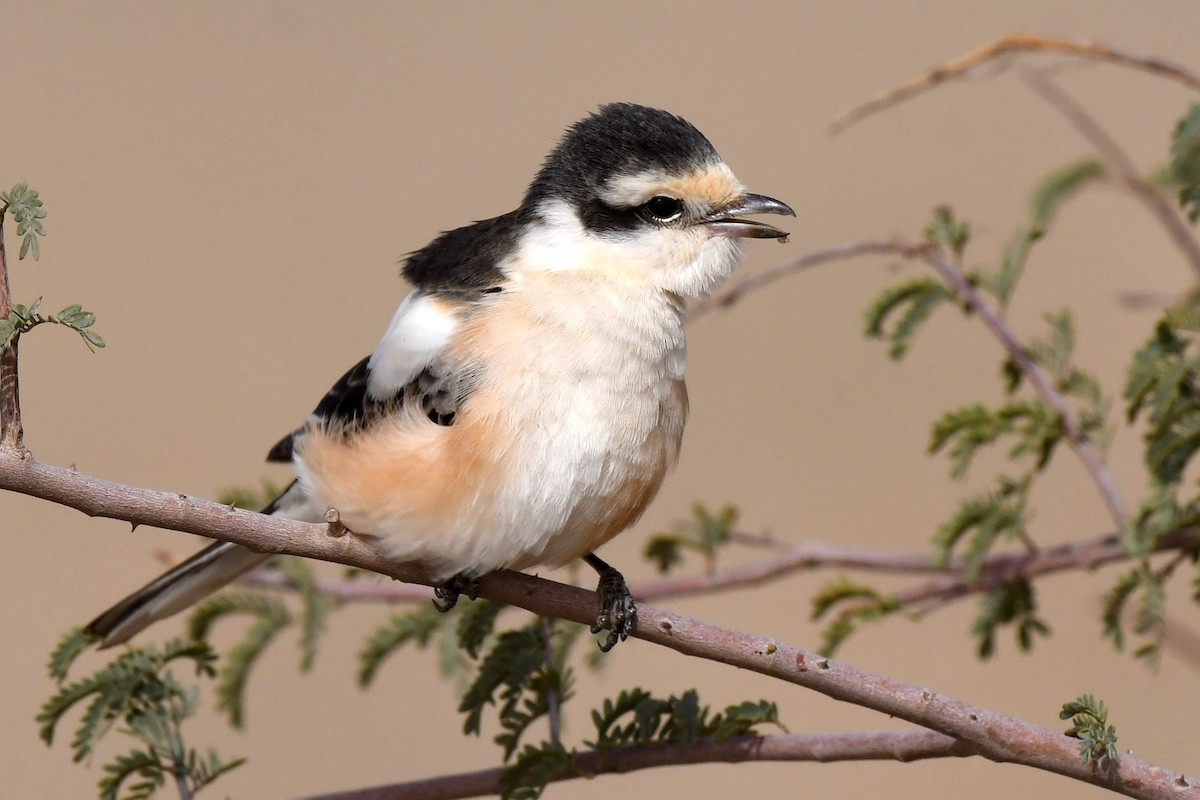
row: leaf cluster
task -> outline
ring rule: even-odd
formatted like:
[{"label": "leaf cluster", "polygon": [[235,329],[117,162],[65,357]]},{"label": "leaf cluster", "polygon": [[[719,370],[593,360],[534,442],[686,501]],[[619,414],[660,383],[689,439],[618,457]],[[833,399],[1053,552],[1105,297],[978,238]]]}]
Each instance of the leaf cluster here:
[{"label": "leaf cluster", "polygon": [[[702,705],[696,690],[689,690],[678,696],[658,699],[645,689],[636,688],[620,692],[616,699],[606,699],[600,708],[592,711],[592,721],[596,731],[595,739],[584,744],[591,749],[603,749],[625,745],[652,746],[666,744],[693,745],[702,740],[726,741],[739,736],[756,735],[762,725],[772,725],[786,732],[786,728],[780,721],[776,704],[765,700],[727,706],[722,712],[713,714],[708,706]],[[555,742],[544,742],[539,745],[525,745],[502,778],[502,797],[517,800],[534,800],[540,796],[548,783],[567,772],[579,751]]]},{"label": "leaf cluster", "polygon": [[48,323],[61,325],[77,332],[90,349],[103,348],[105,343],[102,337],[90,328],[95,323],[95,315],[78,305],[71,305],[61,310],[58,314],[44,315],[39,311],[43,299],[40,297],[28,306],[14,302],[10,315],[6,318],[0,318],[0,351],[13,346],[19,337],[38,325]]},{"label": "leaf cluster", "polygon": [[894,595],[884,595],[869,585],[858,583],[843,575],[826,585],[812,598],[811,620],[817,621],[830,614],[830,621],[822,632],[822,641],[819,651],[822,655],[832,656],[844,641],[856,631],[860,623],[877,621],[900,609]]},{"label": "leaf cluster", "polygon": [[1181,482],[1185,468],[1200,447],[1200,357],[1193,333],[1178,327],[1163,319],[1146,345],[1136,353],[1130,368],[1124,392],[1127,403],[1127,418],[1131,424],[1143,417],[1149,425],[1143,438],[1146,443],[1145,462],[1153,480],[1160,485],[1176,486]]},{"label": "leaf cluster", "polygon": [[592,748],[602,748],[632,744],[652,744],[673,743],[691,745],[703,738],[715,741],[726,741],[735,737],[755,733],[760,725],[773,725],[786,732],[779,719],[776,703],[764,700],[727,706],[723,712],[712,714],[708,706],[702,706],[696,690],[688,690],[677,696],[657,698],[645,690],[637,688],[620,692],[615,700],[606,699],[600,709],[593,710],[591,717],[596,730],[596,738],[586,743]]},{"label": "leaf cluster", "polygon": [[194,793],[213,782],[216,778],[243,763],[243,759],[224,761],[211,749],[202,754],[186,745],[182,731],[183,722],[194,714],[199,701],[199,689],[180,684],[169,667],[174,664],[190,662],[199,677],[213,677],[216,655],[206,643],[173,640],[160,648],[149,646],[127,650],[103,668],[75,682],[67,683],[70,666],[93,641],[78,628],[68,631],[50,656],[49,672],[59,688],[43,705],[37,717],[42,740],[51,745],[58,725],[70,710],[83,704],[84,711],[71,743],[76,763],[91,756],[99,742],[117,725],[123,725],[121,732],[137,740],[138,747],[106,764],[99,786],[101,800],[141,800],[150,796],[170,778]]},{"label": "leaf cluster", "polygon": [[2,224],[4,212],[10,213],[17,224],[17,235],[23,238],[19,253],[19,259],[23,260],[29,254],[35,261],[40,259],[40,250],[39,237],[45,236],[45,229],[42,220],[47,216],[37,191],[29,188],[27,183],[20,182],[7,192],[0,192],[0,204],[4,204],[0,211],[0,224]]},{"label": "leaf cluster", "polygon": [[[933,541],[935,562],[947,567],[957,554],[962,558],[967,582],[974,582],[998,542],[1016,540],[1029,544],[1029,497],[1035,481],[1047,469],[1067,434],[1061,415],[1036,393],[1023,393],[1028,365],[1009,355],[1001,364],[1005,400],[997,406],[973,403],[946,411],[932,426],[929,452],[948,454],[952,479],[964,479],[978,454],[1004,442],[1007,459],[1018,467],[1017,476],[998,474],[995,489],[966,498],[936,532]],[[949,207],[937,208],[924,239],[961,269],[968,284],[993,301],[1003,316],[1027,267],[1035,244],[1045,236],[1063,204],[1087,185],[1107,177],[1103,164],[1091,158],[1074,161],[1047,175],[1033,192],[1028,224],[1017,229],[993,265],[967,269],[962,267],[972,227]],[[1053,384],[1055,391],[1069,403],[1081,438],[1103,449],[1108,406],[1097,379],[1074,365],[1075,331],[1070,311],[1044,315],[1050,331],[1025,345],[1024,354]],[[921,276],[885,289],[868,307],[865,317],[865,335],[889,341],[889,356],[898,360],[908,353],[919,329],[939,306],[951,304],[970,314],[967,298],[958,296],[953,286],[937,277]],[[1029,649],[1035,636],[1048,630],[1037,616],[1032,586],[1014,584],[994,590],[985,598],[973,627],[983,658],[994,652],[996,627],[1013,624],[1021,649]],[[894,603],[870,587],[842,580],[827,587],[814,601],[814,618],[840,606],[824,635],[824,650],[833,650],[855,631],[859,621],[877,619],[895,610]]]},{"label": "leaf cluster", "polygon": [[671,532],[660,533],[650,537],[644,549],[644,556],[655,564],[660,572],[665,574],[683,562],[685,552],[690,551],[699,554],[704,560],[707,572],[711,574],[715,570],[718,553],[730,541],[738,516],[738,511],[733,505],[726,505],[714,513],[702,504],[698,503],[693,506],[693,519],[677,523]]},{"label": "leaf cluster", "polygon": [[1180,206],[1184,209],[1193,224],[1200,220],[1200,104],[1194,104],[1178,122],[1172,138],[1169,168],[1170,179],[1178,188]]},{"label": "leaf cluster", "polygon": [[1080,740],[1081,757],[1083,764],[1101,766],[1106,762],[1116,762],[1119,756],[1116,746],[1117,739],[1115,727],[1108,723],[1108,711],[1104,703],[1088,693],[1064,704],[1059,715],[1060,720],[1071,720],[1071,726],[1064,734]]},{"label": "leaf cluster", "polygon": [[[1200,520],[1200,492],[1185,478],[1200,448],[1200,303],[1192,296],[1166,312],[1146,344],[1135,354],[1123,389],[1128,423],[1143,423],[1144,462],[1150,477],[1150,490],[1124,535],[1124,545],[1129,554],[1139,559],[1139,566],[1119,579],[1106,596],[1102,616],[1104,632],[1119,650],[1125,647],[1123,612],[1133,598],[1137,600],[1132,632],[1144,638],[1133,654],[1156,664],[1165,630],[1165,584],[1171,572],[1152,570],[1149,560],[1166,534],[1193,526]],[[1193,546],[1190,553],[1194,560],[1200,553],[1200,546]]]},{"label": "leaf cluster", "polygon": [[[565,647],[555,648],[553,640],[547,641],[540,623],[535,621],[528,625],[499,634],[488,652],[479,658],[474,679],[462,697],[458,711],[464,714],[463,733],[479,735],[481,731],[483,713],[488,706],[496,706],[498,719],[503,732],[494,738],[503,749],[505,761],[509,760],[518,747],[522,736],[533,722],[549,714],[551,693],[564,703],[571,695],[574,678],[572,669],[563,663]],[[560,644],[569,647],[573,639],[560,639]],[[552,630],[563,626],[551,624]]]},{"label": "leaf cluster", "polygon": [[236,616],[249,616],[254,620],[242,639],[226,653],[219,670],[216,686],[218,708],[226,712],[233,727],[241,728],[245,721],[246,687],[253,668],[267,648],[285,630],[298,623],[300,628],[301,672],[309,672],[315,661],[318,639],[333,608],[333,600],[318,590],[311,564],[303,559],[285,556],[272,560],[272,566],[288,577],[299,592],[301,607],[298,615],[292,613],[284,602],[264,592],[229,590],[207,598],[194,607],[188,619],[188,634],[194,641],[206,641],[213,627],[219,620]]},{"label": "leaf cluster", "polygon": [[988,592],[980,601],[980,611],[972,627],[972,633],[977,639],[977,653],[981,659],[988,659],[995,653],[997,630],[1003,626],[1013,626],[1019,649],[1027,652],[1032,649],[1035,635],[1049,635],[1049,626],[1037,616],[1037,607],[1034,589],[1030,581],[1022,579],[1007,583]]}]

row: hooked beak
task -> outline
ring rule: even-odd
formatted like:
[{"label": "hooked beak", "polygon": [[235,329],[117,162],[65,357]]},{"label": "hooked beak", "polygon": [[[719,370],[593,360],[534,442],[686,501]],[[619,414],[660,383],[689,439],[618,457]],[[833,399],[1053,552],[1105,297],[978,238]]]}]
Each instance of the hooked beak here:
[{"label": "hooked beak", "polygon": [[784,242],[787,238],[788,233],[771,225],[756,221],[741,219],[739,215],[775,214],[796,216],[794,210],[785,203],[764,195],[748,193],[732,206],[715,210],[703,223],[717,235],[732,238],[774,238]]}]

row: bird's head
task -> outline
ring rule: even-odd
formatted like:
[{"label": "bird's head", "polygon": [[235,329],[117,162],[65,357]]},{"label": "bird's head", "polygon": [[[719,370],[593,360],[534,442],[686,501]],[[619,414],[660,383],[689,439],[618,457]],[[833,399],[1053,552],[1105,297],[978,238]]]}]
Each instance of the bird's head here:
[{"label": "bird's head", "polygon": [[532,217],[526,254],[544,269],[600,270],[614,278],[633,280],[692,299],[707,294],[732,272],[740,256],[741,238],[785,238],[787,233],[771,225],[742,217],[759,214],[795,214],[789,206],[772,198],[748,192],[702,133],[687,121],[665,111],[627,103],[610,104],[572,126],[548,157],[529,189],[522,206]]}]

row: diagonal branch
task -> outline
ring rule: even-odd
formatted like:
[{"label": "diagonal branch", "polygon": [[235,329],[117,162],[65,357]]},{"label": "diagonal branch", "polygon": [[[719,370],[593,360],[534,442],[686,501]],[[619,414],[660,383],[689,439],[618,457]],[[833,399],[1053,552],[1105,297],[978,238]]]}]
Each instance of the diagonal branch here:
[{"label": "diagonal branch", "polygon": [[1158,188],[1142,177],[1133,161],[1099,123],[1092,118],[1084,108],[1046,76],[1032,71],[1022,71],[1023,78],[1041,97],[1063,114],[1082,136],[1089,141],[1123,186],[1142,202],[1166,230],[1172,241],[1183,254],[1195,271],[1200,272],[1200,244],[1175,207]]},{"label": "diagonal branch", "polygon": [[1057,414],[1068,441],[1099,491],[1117,530],[1124,531],[1128,520],[1127,510],[1110,471],[1093,444],[1088,440],[1062,394],[1055,388],[1052,381],[1034,361],[1018,341],[1006,322],[957,268],[933,247],[925,249],[921,258],[932,267],[948,282],[955,293],[980,319],[1001,345],[1026,378],[1037,395]]},{"label": "diagonal branch", "polygon": [[962,77],[979,67],[1013,53],[1032,52],[1058,53],[1107,62],[1157,75],[1178,82],[1191,89],[1200,91],[1200,75],[1178,64],[1158,57],[1129,53],[1094,41],[1065,39],[1026,33],[1018,33],[1002,37],[980,47],[955,60],[934,68],[920,77],[892,90],[877,96],[837,118],[830,126],[831,133],[839,133],[868,116],[883,111],[912,97],[930,90],[949,80]]},{"label": "diagonal branch", "polygon": [[[965,576],[966,565],[957,557],[941,567],[928,555],[843,547],[817,541],[798,543],[776,556],[737,567],[717,570],[709,574],[677,576],[630,585],[632,595],[643,601],[711,594],[743,588],[759,588],[765,583],[804,571],[825,568],[835,568],[891,574],[925,574],[934,576],[892,596],[900,609],[935,601],[940,603],[986,592],[1017,580],[1038,578],[1069,571],[1088,570],[1133,558],[1117,534],[1108,534],[1051,547],[988,556],[979,567],[977,579],[970,581]],[[374,602],[404,604],[429,601],[433,595],[427,587],[400,583],[370,583],[318,577],[313,584],[317,591],[340,602]],[[299,588],[286,574],[266,567],[239,578],[241,585],[262,589],[295,590]],[[1200,540],[1200,533],[1192,528],[1167,533],[1156,544],[1154,553],[1186,552]]]},{"label": "diagonal branch", "polygon": [[[806,570],[832,567],[893,574],[951,574],[963,570],[963,564],[957,559],[942,567],[927,555],[891,552],[840,546],[818,541],[810,541],[787,547],[777,555],[737,567],[717,570],[709,574],[676,576],[632,585],[630,590],[638,599],[647,600],[707,594],[741,588],[759,588],[764,583]],[[401,584],[384,584],[317,577],[313,587],[319,592],[341,602],[364,602],[403,603],[424,602],[431,599],[432,593],[423,587]],[[297,590],[299,586],[285,574],[268,567],[244,575],[239,580],[240,585],[264,589]]]},{"label": "diagonal branch", "polygon": [[1032,360],[1005,321],[958,269],[929,244],[892,239],[851,242],[816,251],[785,262],[764,273],[744,279],[723,292],[697,304],[689,313],[694,318],[715,308],[732,306],[746,294],[808,267],[845,258],[870,254],[892,254],[908,259],[919,258],[934,268],[947,282],[961,301],[977,314],[1028,380],[1035,392],[1059,417],[1069,443],[1100,492],[1111,518],[1119,530],[1124,530],[1129,515],[1111,473],[1096,449],[1084,435],[1077,419],[1051,380]]},{"label": "diagonal branch", "polygon": [[[731,630],[642,604],[633,636],[689,655],[749,670],[928,728],[968,743],[983,757],[993,761],[1019,763],[1140,798],[1200,798],[1200,786],[1180,775],[1125,753],[1102,770],[1080,760],[1079,741],[1032,724],[882,676],[773,640]],[[418,565],[392,563],[366,539],[351,535],[327,536],[328,527],[274,518],[191,497],[116,484],[0,450],[0,487],[75,508],[88,514],[189,532],[240,544],[259,552],[291,554],[339,563],[426,585],[432,582]],[[526,609],[534,613],[590,625],[599,611],[596,593],[518,573],[502,571],[481,578],[478,596]]]},{"label": "diagonal branch", "polygon": [[[623,774],[656,767],[708,763],[739,763],[760,761],[813,762],[883,760],[906,762],[935,758],[971,756],[975,752],[969,744],[931,731],[831,734],[786,734],[767,736],[746,736],[720,742],[702,740],[691,745],[671,744],[621,746],[585,752],[572,757],[570,766],[551,780],[556,782],[613,773]],[[504,767],[429,779],[312,796],[304,800],[451,800],[500,793]]]},{"label": "diagonal branch", "polygon": [[728,288],[710,297],[695,303],[688,310],[689,322],[716,310],[730,308],[746,295],[808,268],[832,261],[838,261],[863,255],[880,254],[898,254],[909,258],[917,255],[924,245],[913,246],[899,240],[865,240],[845,243],[810,252],[788,260],[762,273],[744,278],[731,284]]}]

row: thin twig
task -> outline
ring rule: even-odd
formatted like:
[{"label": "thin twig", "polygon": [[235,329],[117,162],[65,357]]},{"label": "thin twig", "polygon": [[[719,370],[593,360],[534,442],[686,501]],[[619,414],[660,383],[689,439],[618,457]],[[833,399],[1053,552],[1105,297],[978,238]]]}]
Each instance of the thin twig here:
[{"label": "thin twig", "polygon": [[[691,745],[674,744],[621,746],[584,752],[573,757],[570,765],[551,780],[556,782],[612,773],[623,774],[656,767],[708,763],[738,763],[759,761],[818,762],[880,760],[907,762],[935,758],[968,756],[975,753],[969,744],[931,731],[831,734],[788,734],[740,737],[722,742],[703,740]],[[451,800],[499,793],[504,767],[474,772],[313,796],[305,800]]]},{"label": "thin twig", "polygon": [[914,96],[932,89],[949,80],[961,77],[978,67],[1012,53],[1025,52],[1040,52],[1059,53],[1108,62],[1152,73],[1178,82],[1191,89],[1200,91],[1200,75],[1182,66],[1158,57],[1134,54],[1091,41],[1062,39],[1027,33],[1018,33],[999,38],[968,53],[960,58],[935,68],[918,78],[872,99],[837,118],[830,126],[831,133],[839,133],[868,116],[880,112]]},{"label": "thin twig", "polygon": [[715,310],[729,308],[738,302],[747,294],[808,268],[832,261],[838,261],[858,256],[874,254],[897,254],[910,257],[916,253],[906,251],[911,246],[904,242],[895,240],[866,240],[845,243],[810,252],[788,260],[762,273],[736,281],[724,290],[691,306],[688,312],[689,322]]},{"label": "thin twig", "polygon": [[938,251],[932,248],[923,252],[922,259],[931,266],[949,283],[956,295],[980,318],[1027,380],[1035,392],[1058,416],[1067,440],[1098,489],[1113,521],[1119,530],[1125,530],[1128,518],[1125,504],[1119,493],[1112,475],[1097,450],[1084,434],[1078,421],[1063,396],[1017,340],[1009,326],[958,269]]},{"label": "thin twig", "polygon": [[[840,546],[817,541],[809,541],[785,548],[777,555],[742,566],[716,570],[709,574],[676,576],[631,585],[631,592],[636,598],[647,600],[700,595],[740,588],[756,588],[767,582],[802,571],[819,568],[837,568],[893,574],[956,574],[964,568],[962,561],[954,560],[944,566],[937,565],[929,555],[900,553]],[[342,602],[410,603],[427,601],[433,596],[429,588],[404,584],[317,578],[314,583],[315,591]],[[283,573],[268,567],[241,576],[238,583],[254,588],[298,590],[298,585]]]},{"label": "thin twig", "polygon": [[[1080,570],[1091,571],[1101,566],[1133,559],[1119,535],[1111,533],[1057,546],[988,556],[981,564],[973,581],[966,576],[967,563],[957,557],[940,566],[928,555],[850,548],[813,541],[798,544],[774,557],[708,574],[679,576],[630,585],[630,592],[641,602],[720,593],[745,588],[760,588],[765,584],[808,569],[834,568],[890,574],[928,574],[937,576],[891,595],[897,609],[915,608],[920,617],[960,599],[984,593],[1019,580],[1027,580]],[[433,592],[427,587],[394,582],[384,583],[317,578],[314,585],[316,591],[341,602],[378,602],[390,604],[407,604],[430,601]],[[238,579],[242,586],[298,592],[299,588],[288,576],[270,568],[263,568]],[[1175,552],[1183,556],[1200,540],[1200,532],[1189,529],[1170,532],[1157,542],[1155,553]],[[842,612],[852,614],[856,606],[847,603]]]},{"label": "thin twig", "polygon": [[867,254],[893,254],[906,258],[920,258],[933,267],[949,284],[959,298],[977,313],[1030,383],[1034,390],[1059,417],[1068,441],[1099,490],[1112,519],[1119,529],[1124,530],[1127,519],[1125,506],[1110,472],[1095,448],[1085,437],[1077,420],[1065,400],[1042,370],[1034,363],[1006,323],[959,270],[931,245],[894,239],[857,241],[816,251],[786,262],[762,274],[742,280],[725,291],[694,306],[689,313],[693,319],[717,307],[729,307],[746,294],[807,267],[838,259]]},{"label": "thin twig", "polygon": [[[1079,741],[1032,724],[937,694],[930,690],[891,679],[771,639],[738,632],[641,604],[633,637],[673,649],[682,654],[719,662],[817,691],[837,700],[862,706],[969,743],[980,756],[996,762],[1019,763],[1140,798],[1200,798],[1200,787],[1178,774],[1126,753],[1102,771],[1079,759]],[[193,533],[240,544],[258,552],[288,554],[335,562],[430,586],[433,580],[420,566],[393,563],[366,538],[353,535],[329,536],[327,526],[269,517],[193,497],[124,486],[0,451],[0,487],[76,508],[88,514]],[[481,577],[478,596],[580,624],[592,624],[599,610],[597,593],[519,573],[501,571]]]},{"label": "thin twig", "polygon": [[[0,351],[0,448],[17,452],[23,452],[23,427],[19,399],[18,366],[18,346],[15,336],[10,345]],[[7,319],[12,311],[9,277],[4,236],[4,219],[9,206],[5,203],[0,210],[0,319]]]},{"label": "thin twig", "polygon": [[1022,77],[1031,88],[1063,115],[1095,149],[1123,186],[1141,201],[1166,230],[1171,240],[1183,254],[1194,271],[1200,273],[1200,244],[1175,207],[1158,188],[1142,177],[1133,161],[1099,123],[1094,120],[1085,109],[1048,77],[1030,70],[1021,70]]},{"label": "thin twig", "polygon": [[[1118,535],[1110,534],[1102,537],[1040,550],[1035,553],[1018,553],[995,556],[985,560],[976,581],[969,581],[960,575],[940,577],[898,592],[892,598],[900,609],[927,604],[918,614],[923,615],[958,598],[983,593],[1014,582],[1064,572],[1084,569],[1091,570],[1103,565],[1133,559]],[[1200,532],[1190,529],[1171,532],[1162,537],[1156,545],[1156,553],[1176,552],[1184,554],[1200,540]]]}]

